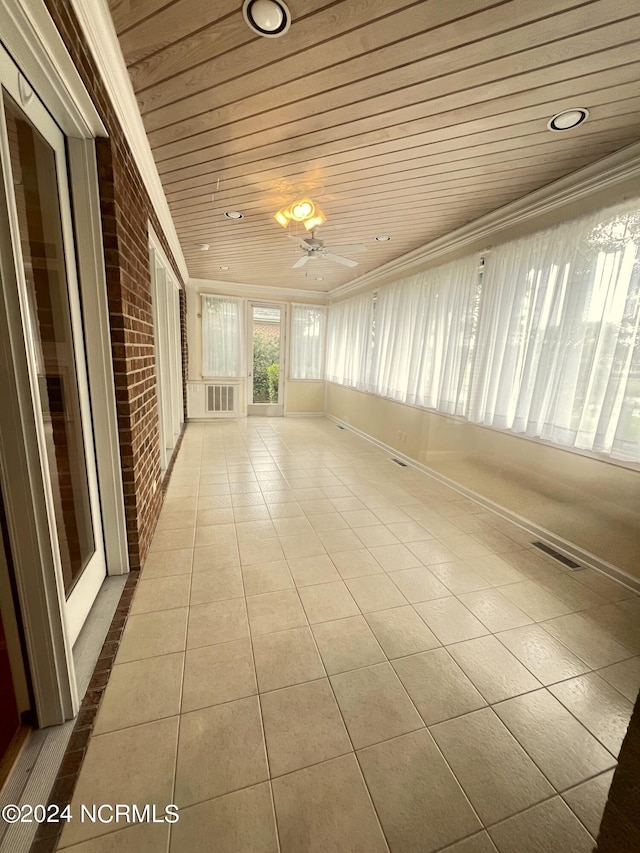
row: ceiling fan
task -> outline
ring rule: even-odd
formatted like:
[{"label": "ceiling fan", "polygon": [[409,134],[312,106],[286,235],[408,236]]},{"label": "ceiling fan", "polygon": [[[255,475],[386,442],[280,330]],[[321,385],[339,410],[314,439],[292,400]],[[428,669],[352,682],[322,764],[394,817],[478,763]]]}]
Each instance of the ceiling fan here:
[{"label": "ceiling fan", "polygon": [[336,262],[348,267],[354,267],[358,265],[358,262],[342,256],[336,252],[343,252],[351,254],[366,252],[368,248],[363,244],[351,244],[329,247],[325,246],[324,240],[316,239],[312,231],[311,236],[306,238],[295,235],[286,235],[296,241],[305,254],[293,264],[293,268],[299,268],[303,266],[310,260],[316,260],[323,259]]}]

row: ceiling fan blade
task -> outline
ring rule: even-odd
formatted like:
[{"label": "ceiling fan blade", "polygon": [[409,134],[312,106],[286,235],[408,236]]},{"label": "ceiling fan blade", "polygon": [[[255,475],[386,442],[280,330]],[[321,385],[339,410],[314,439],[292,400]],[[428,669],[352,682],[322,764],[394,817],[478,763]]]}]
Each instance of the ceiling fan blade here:
[{"label": "ceiling fan blade", "polygon": [[364,253],[368,250],[366,245],[361,243],[354,243],[352,244],[342,244],[329,246],[330,251],[346,254]]},{"label": "ceiling fan blade", "polygon": [[334,254],[330,252],[324,254],[324,258],[338,263],[348,267],[354,267],[358,265],[358,262]]},{"label": "ceiling fan blade", "polygon": [[305,265],[310,258],[310,256],[309,255],[305,255],[300,258],[294,264],[292,268],[299,268]]},{"label": "ceiling fan blade", "polygon": [[291,240],[297,243],[301,248],[305,249],[309,249],[309,243],[305,239],[298,235],[294,234],[287,234],[286,236]]}]

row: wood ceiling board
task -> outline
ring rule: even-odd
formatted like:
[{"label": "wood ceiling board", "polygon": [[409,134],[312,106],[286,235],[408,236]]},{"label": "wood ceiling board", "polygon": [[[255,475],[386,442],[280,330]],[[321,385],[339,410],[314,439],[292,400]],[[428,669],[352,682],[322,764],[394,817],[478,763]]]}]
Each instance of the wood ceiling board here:
[{"label": "wood ceiling board", "polygon": [[[314,70],[304,78],[293,79],[281,74],[278,64],[273,69],[271,86],[252,95],[249,76],[211,88],[211,78],[208,83],[212,103],[219,105],[215,111],[216,127],[233,124],[244,118],[271,113],[290,105],[290,120],[294,120],[299,110],[324,96],[332,102],[351,103],[451,73],[459,69],[480,66],[494,56],[513,55],[516,68],[519,53],[541,44],[549,45],[549,51],[562,51],[562,39],[596,26],[595,50],[607,46],[607,36],[598,31],[611,21],[611,14],[604,7],[628,5],[628,0],[596,0],[589,7],[589,15],[581,8],[494,35],[495,30],[505,29],[505,10],[492,9],[477,15],[490,18],[481,29],[482,34],[471,42],[460,44],[459,27],[464,33],[463,22],[451,24],[457,31],[448,35],[443,28],[438,31],[437,52],[431,53],[423,35],[407,39],[398,45],[375,49],[375,64],[368,55]],[[150,92],[137,96],[147,133],[167,125],[172,125],[203,112],[207,98],[203,91],[192,97],[180,96],[180,89],[176,89],[176,100],[161,109],[156,103],[153,112],[149,112],[144,103]],[[536,17],[530,0],[513,0],[521,16]],[[323,53],[325,63],[331,62],[332,51],[325,49]],[[557,0],[540,0],[540,5],[557,6]],[[161,88],[163,92],[176,81],[170,81]],[[258,85],[265,86],[265,74]],[[509,12],[509,26],[513,22]]]},{"label": "wood ceiling board", "polygon": [[[220,83],[236,78],[240,69],[250,68],[252,72],[268,67],[293,54],[298,54],[320,43],[319,33],[326,33],[329,39],[356,28],[362,21],[363,10],[367,10],[372,20],[414,4],[416,0],[385,0],[384,5],[375,0],[342,3],[336,6],[335,0],[297,0],[294,12],[293,32],[295,39],[266,39],[252,35],[239,13],[234,21],[226,22],[225,32],[204,30],[138,62],[127,62],[134,89],[141,92],[197,66],[204,65],[214,79]],[[219,43],[223,37],[226,44],[231,41],[231,35],[240,24],[244,29],[241,36],[249,38],[250,43],[245,45],[246,38],[236,38],[232,53],[221,61],[212,62],[219,50]],[[239,12],[240,6],[237,2],[235,7]],[[318,13],[323,13],[319,23]]]},{"label": "wood ceiling board", "polygon": [[[419,129],[422,122],[415,122],[412,126],[402,125],[365,135],[360,135],[308,150],[298,150],[290,155],[289,162],[308,162],[320,165],[336,152],[343,162],[347,150],[354,152],[352,158],[361,160],[378,153],[377,144],[389,148],[391,141],[404,140],[408,153],[411,140],[423,146],[443,141],[457,148],[463,137],[481,136],[489,140],[508,135],[519,125],[529,124],[532,132],[539,132],[553,113],[546,103],[495,115],[486,115],[472,107],[456,111],[456,115],[434,116],[429,121],[429,126]],[[635,113],[637,98],[623,96],[639,91],[637,84],[625,84],[612,92],[608,90],[585,93],[585,103],[589,106],[594,121]],[[255,160],[247,153],[238,157],[232,156],[211,163],[211,178],[239,175],[249,175],[254,168],[262,169],[266,166],[276,174],[280,173],[279,165],[284,159],[281,154],[273,156],[256,148]],[[167,198],[171,201],[174,192],[195,187],[206,187],[202,175],[173,182],[164,181]],[[465,114],[478,117],[463,121]],[[617,100],[621,93],[624,99]]]},{"label": "wood ceiling board", "polygon": [[174,0],[108,0],[108,5],[114,25],[119,37],[129,28],[149,17],[156,14],[165,7],[170,5]]},{"label": "wood ceiling board", "polygon": [[[553,151],[575,150],[580,153],[589,151],[592,145],[595,156],[605,156],[601,153],[609,144],[614,151],[637,139],[637,116],[604,119],[584,125],[568,137],[561,135],[552,138],[546,129],[520,137],[497,138],[488,143],[463,147],[460,143],[454,148],[448,142],[412,148],[411,161],[418,164],[451,165],[452,170],[467,162],[492,162],[495,157],[520,159],[521,154],[534,156],[552,146]],[[322,186],[339,179],[341,184],[368,172],[371,177],[385,173],[385,163],[389,170],[400,171],[407,160],[407,152],[401,151],[341,163],[318,170]],[[171,208],[174,218],[211,210],[210,194],[203,193],[203,184],[195,188],[174,194],[171,199]],[[266,193],[269,189],[270,172],[251,172],[253,190]],[[247,185],[245,176],[241,179],[222,179],[221,190],[237,193],[244,192]],[[305,186],[309,174],[305,171],[293,171],[289,177],[291,186]]]},{"label": "wood ceiling board", "polygon": [[[455,85],[477,83],[475,87],[467,88],[463,85],[451,94],[447,94],[451,80],[445,78],[418,85],[400,93],[396,92],[347,108],[339,108],[322,115],[312,115],[291,125],[275,126],[262,118],[259,133],[261,147],[286,138],[291,141],[306,136],[319,146],[334,139],[418,120],[473,104],[478,107],[506,101],[501,111],[509,109],[511,104],[569,97],[576,93],[632,80],[640,77],[640,64],[638,60],[631,61],[628,47],[621,47],[567,63],[571,67],[552,66],[503,80],[493,77],[488,80],[470,71]],[[179,169],[189,169],[184,176],[197,174],[222,146],[229,146],[233,138],[233,154],[243,150],[255,151],[256,127],[249,122],[250,134],[241,133],[243,123],[239,122],[231,137],[227,128],[198,135],[189,140],[192,150],[179,153],[184,140],[157,149],[159,174],[163,176]]]}]

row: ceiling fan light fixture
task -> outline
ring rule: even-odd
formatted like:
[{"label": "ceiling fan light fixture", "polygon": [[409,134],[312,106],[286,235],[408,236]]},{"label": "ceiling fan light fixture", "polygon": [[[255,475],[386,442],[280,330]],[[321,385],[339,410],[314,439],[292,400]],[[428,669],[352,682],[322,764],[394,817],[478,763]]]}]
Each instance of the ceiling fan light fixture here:
[{"label": "ceiling fan light fixture", "polygon": [[304,221],[304,228],[308,231],[312,230],[326,222],[326,218],[319,209],[315,209],[315,215],[308,219]]},{"label": "ceiling fan light fixture", "polygon": [[297,222],[302,222],[313,216],[315,212],[315,206],[311,200],[307,199],[303,199],[293,203],[290,208],[290,214],[292,219]]},{"label": "ceiling fan light fixture", "polygon": [[269,38],[279,37],[286,33],[291,24],[291,14],[285,3],[280,0],[244,0],[242,8],[243,18],[250,29],[258,35]]},{"label": "ceiling fan light fixture", "polygon": [[286,228],[288,225],[291,218],[289,209],[281,209],[273,216],[276,220],[282,227]]},{"label": "ceiling fan light fixture", "polygon": [[547,124],[547,128],[551,131],[565,131],[573,129],[584,122],[589,116],[589,111],[585,108],[573,108],[561,112],[553,116]]}]

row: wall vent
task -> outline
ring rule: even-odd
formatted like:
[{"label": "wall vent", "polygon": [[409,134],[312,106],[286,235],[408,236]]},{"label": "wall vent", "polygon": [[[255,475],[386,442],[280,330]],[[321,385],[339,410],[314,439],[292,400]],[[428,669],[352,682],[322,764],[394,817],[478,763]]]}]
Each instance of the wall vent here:
[{"label": "wall vent", "polygon": [[582,569],[583,567],[573,561],[544,543],[539,541],[533,541],[532,545],[565,565],[574,571]]},{"label": "wall vent", "polygon": [[233,385],[206,385],[206,411],[209,413],[221,413],[228,414],[237,412],[236,404],[237,402],[237,386]]},{"label": "wall vent", "polygon": [[405,463],[395,458],[391,458],[391,461],[396,464],[402,467],[408,467],[407,463]]}]

